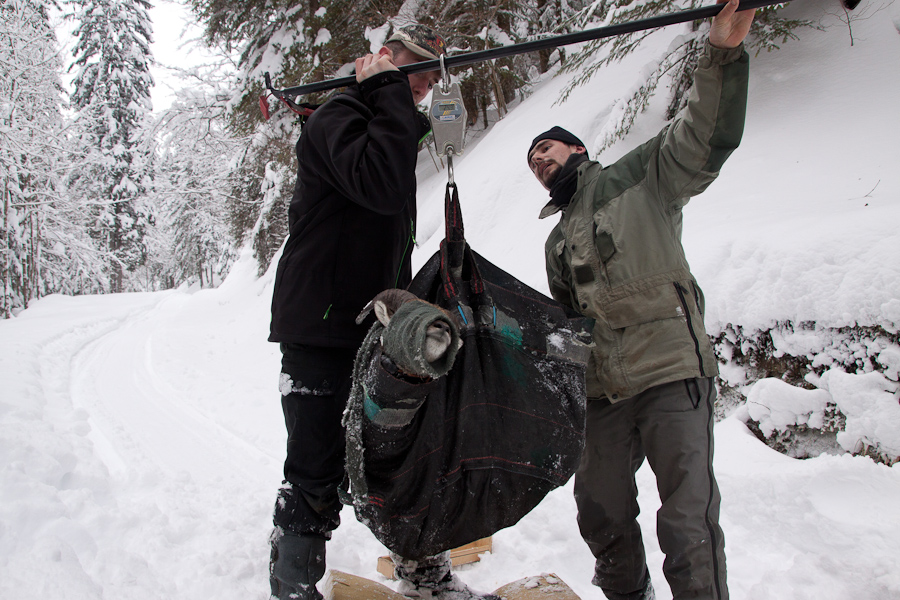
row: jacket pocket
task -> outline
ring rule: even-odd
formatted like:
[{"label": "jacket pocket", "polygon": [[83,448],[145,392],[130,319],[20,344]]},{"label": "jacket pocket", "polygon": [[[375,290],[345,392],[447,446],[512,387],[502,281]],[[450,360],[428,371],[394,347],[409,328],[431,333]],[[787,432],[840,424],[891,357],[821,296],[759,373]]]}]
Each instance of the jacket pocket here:
[{"label": "jacket pocket", "polygon": [[429,393],[437,386],[436,380],[425,378],[421,379],[403,376],[392,360],[379,349],[369,366],[364,386],[364,412],[370,421],[381,428],[399,428],[410,424]]},{"label": "jacket pocket", "polygon": [[607,263],[615,254],[617,250],[611,233],[604,231],[600,231],[595,234],[595,243],[601,263]]},{"label": "jacket pocket", "polygon": [[[702,332],[702,323],[694,323],[695,319],[700,319],[700,316],[692,316],[690,307],[687,298],[689,292],[686,288],[676,281],[673,285],[683,308],[686,320],[686,325],[692,341],[698,362],[699,369],[701,374],[705,375],[703,358],[697,325]],[[697,290],[696,286],[693,286],[695,291]],[[698,315],[700,308],[698,304]]]},{"label": "jacket pocket", "polygon": [[569,277],[569,270],[564,256],[565,248],[565,239],[561,239],[554,248],[547,253],[548,267],[548,282],[552,297],[558,301],[571,307],[577,306],[573,297],[573,293],[571,287],[571,277]]},{"label": "jacket pocket", "polygon": [[705,314],[705,298],[702,291],[699,287],[695,281],[691,281],[691,286],[693,291],[696,304],[701,317]]},{"label": "jacket pocket", "polygon": [[609,325],[612,329],[620,329],[635,325],[666,319],[685,317],[684,310],[678,295],[670,282],[643,290],[609,303],[606,308],[606,314]]},{"label": "jacket pocket", "polygon": [[616,254],[617,250],[615,240],[612,233],[615,229],[613,226],[612,220],[606,211],[600,210],[593,214],[594,230],[594,243],[601,262],[605,264]]}]

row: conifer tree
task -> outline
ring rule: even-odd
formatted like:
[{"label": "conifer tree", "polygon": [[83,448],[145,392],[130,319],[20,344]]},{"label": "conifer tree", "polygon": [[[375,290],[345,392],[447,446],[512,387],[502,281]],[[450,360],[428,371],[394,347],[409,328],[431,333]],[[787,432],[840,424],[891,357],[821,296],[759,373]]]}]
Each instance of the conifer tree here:
[{"label": "conifer tree", "polygon": [[[519,41],[528,35],[528,20],[535,17],[534,1],[488,0],[465,2],[458,0],[424,0],[415,2],[388,0],[359,3],[349,0],[321,0],[317,2],[278,0],[239,2],[233,0],[192,0],[193,11],[205,25],[207,42],[239,53],[237,93],[232,101],[231,128],[236,135],[253,137],[253,143],[239,167],[230,199],[232,232],[240,241],[251,239],[262,272],[287,234],[287,205],[291,196],[296,168],[293,149],[300,131],[298,117],[272,97],[266,99],[273,118],[265,123],[257,102],[264,93],[264,74],[269,73],[275,87],[287,87],[352,73],[354,59],[379,47],[393,30],[413,22],[428,24],[445,34],[451,46],[469,51]],[[501,112],[526,80],[525,75],[533,60],[526,57],[475,67],[460,73],[470,115],[482,115],[486,120],[488,108],[495,107]],[[325,95],[303,98],[312,103],[324,101]]]},{"label": "conifer tree", "polygon": [[[703,48],[703,40],[708,31],[708,20],[681,25],[686,31],[678,40],[648,66],[643,77],[618,101],[612,111],[613,117],[602,133],[600,152],[628,134],[637,116],[646,109],[660,84],[668,81],[670,90],[666,113],[666,119],[672,119],[687,103],[693,73]],[[646,30],[587,43],[566,62],[563,72],[578,73],[561,93],[560,102],[564,102],[575,88],[587,82],[602,68],[621,60],[639,47],[656,30]],[[661,14],[697,8],[712,2],[699,0],[602,0],[586,7],[573,17],[579,29],[583,29],[649,18]],[[780,44],[792,39],[798,39],[795,30],[802,27],[815,27],[810,21],[781,18],[776,11],[783,6],[775,5],[758,10],[746,45],[751,52],[779,50]]]},{"label": "conifer tree", "polygon": [[156,152],[156,174],[152,193],[162,208],[159,221],[154,229],[160,247],[155,256],[160,287],[197,282],[203,287],[213,286],[223,278],[234,257],[234,244],[229,232],[225,208],[233,185],[234,164],[248,140],[232,137],[227,131],[225,96],[212,86],[207,89],[195,87],[180,90],[173,105],[158,116],[153,138],[159,139]]},{"label": "conifer tree", "polygon": [[55,34],[49,22],[48,10],[53,3],[43,0],[5,0],[0,6],[0,195],[0,276],[2,280],[2,300],[0,304],[0,316],[9,317],[15,308],[28,306],[29,301],[51,291],[59,291],[64,268],[61,263],[69,245],[70,225],[66,218],[60,219],[59,170],[64,149],[62,106],[61,68]]},{"label": "conifer tree", "polygon": [[[287,235],[287,205],[292,194],[295,169],[294,146],[300,131],[298,116],[270,97],[266,100],[273,118],[265,122],[259,106],[260,96],[264,96],[264,74],[269,73],[275,87],[285,87],[351,73],[353,59],[371,50],[371,39],[401,6],[402,0],[377,0],[363,4],[350,0],[321,0],[316,2],[284,0],[238,2],[234,0],[191,0],[192,9],[205,26],[207,43],[238,54],[237,92],[231,101],[230,128],[234,135],[252,139],[250,146],[237,166],[228,204],[232,233],[239,243],[251,242],[262,273]],[[322,95],[303,99],[310,102],[322,102]]]},{"label": "conifer tree", "polygon": [[[697,7],[711,0],[384,0],[361,4],[345,0],[300,1],[286,0],[190,0],[195,13],[206,26],[207,42],[239,53],[237,92],[232,100],[231,127],[236,134],[252,137],[253,142],[239,165],[229,202],[232,233],[241,241],[252,239],[261,273],[287,233],[286,207],[292,192],[294,165],[293,147],[300,130],[298,117],[272,97],[265,98],[264,73],[269,73],[275,87],[288,87],[318,80],[351,74],[353,58],[377,48],[395,28],[414,22],[428,24],[444,34],[453,52],[475,51],[532,40],[548,35],[565,33]],[[570,55],[565,48],[495,60],[452,71],[460,79],[471,126],[479,119],[485,127],[493,114],[502,118],[508,103],[530,83],[557,63],[578,74],[564,94],[591,78],[600,68],[622,58],[637,48],[650,33],[644,32],[586,44]],[[608,128],[604,148],[626,134],[636,115],[646,108],[660,83],[670,85],[667,115],[672,118],[685,104],[706,25],[700,22],[681,26],[688,31],[646,71],[647,75],[622,97]],[[794,30],[811,23],[780,18],[775,8],[761,10],[755,22],[750,51],[771,50],[795,36]],[[266,123],[257,105],[261,95],[273,117]],[[301,99],[313,103],[325,99],[321,95]]]},{"label": "conifer tree", "polygon": [[[295,170],[294,145],[301,130],[297,116],[270,96],[266,101],[273,118],[265,123],[257,102],[264,91],[264,74],[269,73],[275,87],[285,87],[350,74],[355,58],[378,48],[393,30],[413,22],[425,23],[444,33],[451,45],[460,49],[477,50],[523,39],[531,4],[500,0],[481,0],[477,3],[454,0],[426,0],[419,2],[383,0],[361,4],[350,0],[327,0],[297,3],[284,0],[238,3],[231,0],[191,0],[195,13],[206,26],[207,43],[240,53],[237,96],[232,100],[231,127],[236,135],[253,137],[251,147],[239,164],[229,202],[232,232],[239,241],[251,240],[262,273],[287,235],[287,205],[292,194]],[[523,82],[528,63],[527,57],[471,68],[455,75],[461,77],[470,115],[481,114],[486,122],[488,109],[494,106],[501,112]],[[326,100],[326,94],[302,99],[314,103]]]},{"label": "conifer tree", "polygon": [[147,182],[147,156],[140,151],[144,120],[151,110],[150,91],[153,81],[149,71],[151,33],[147,0],[69,0],[75,9],[77,43],[74,50],[76,73],[72,103],[78,112],[76,120],[82,145],[90,150],[85,165],[73,179],[73,188],[90,204],[92,221],[90,234],[112,258],[109,268],[109,291],[118,292],[127,289],[126,274],[146,261],[145,233],[154,216],[144,200]]}]

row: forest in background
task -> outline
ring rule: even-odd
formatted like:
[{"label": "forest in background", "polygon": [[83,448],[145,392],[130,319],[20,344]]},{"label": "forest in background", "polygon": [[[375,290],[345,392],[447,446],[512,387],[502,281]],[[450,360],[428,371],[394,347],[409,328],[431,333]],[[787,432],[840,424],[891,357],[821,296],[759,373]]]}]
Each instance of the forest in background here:
[{"label": "forest in background", "polygon": [[[700,0],[479,0],[375,0],[371,2],[267,0],[184,0],[205,31],[205,44],[222,59],[182,71],[184,83],[171,106],[155,113],[150,103],[153,25],[148,15],[149,0],[7,0],[0,8],[0,173],[2,200],[0,251],[1,314],[5,319],[48,293],[87,294],[169,289],[185,284],[213,287],[223,280],[241,247],[251,244],[262,274],[287,235],[287,211],[296,167],[293,149],[300,132],[299,117],[264,92],[264,73],[270,73],[275,87],[285,87],[350,74],[354,58],[378,48],[394,29],[417,21],[444,32],[453,53],[476,51],[701,6]],[[457,70],[473,131],[486,129],[529,93],[530,84],[552,69],[582,73],[575,85],[634,50],[646,34],[634,34],[610,40],[489,61]],[[628,106],[610,143],[623,136],[662,82],[677,82],[667,99],[670,117],[682,106],[699,49],[699,32],[668,50],[641,88],[629,94]],[[755,52],[772,50],[816,23],[779,18],[777,7],[760,11],[750,44]],[[63,55],[51,18],[51,12],[64,15],[63,25],[76,40],[71,55]],[[262,95],[273,117],[265,121],[259,103]],[[305,100],[320,103],[328,98],[321,94]],[[72,75],[70,90],[62,82]]]},{"label": "forest in background", "polygon": [[[293,151],[301,127],[299,117],[264,92],[264,73],[280,88],[350,74],[354,58],[379,47],[395,28],[414,22],[427,23],[445,34],[453,53],[481,50],[701,6],[699,0],[530,0],[524,1],[378,0],[362,5],[343,0],[317,2],[190,0],[188,5],[205,31],[205,42],[221,60],[184,70],[184,85],[169,108],[154,112],[150,102],[152,27],[148,0],[6,0],[0,9],[0,184],[3,196],[0,247],[3,318],[11,318],[34,300],[55,293],[70,295],[164,290],[182,286],[216,287],[223,280],[242,249],[251,247],[260,276],[266,271],[287,235],[287,206],[293,190],[295,163]],[[775,378],[809,390],[809,379],[836,365],[848,373],[878,372],[896,383],[897,371],[883,356],[900,345],[895,328],[780,322],[765,330],[729,323],[711,335],[721,362],[748,372],[747,381]],[[483,63],[457,70],[474,135],[491,127],[531,92],[533,84],[553,73],[576,74],[560,96],[560,103],[579,85],[637,49],[647,34],[638,34]],[[672,118],[684,104],[704,31],[696,22],[643,70],[644,81],[623,93],[615,122],[605,128],[604,149],[622,139],[650,102],[665,103],[666,118]],[[771,446],[796,457],[839,449],[836,439],[847,421],[834,404],[822,407],[822,426],[769,431],[749,423]],[[778,6],[760,11],[748,44],[751,53],[769,52],[821,25],[813,21],[782,18]],[[719,417],[746,403],[743,387],[720,378]],[[834,0],[835,10],[853,42],[854,22],[871,17],[881,4],[864,4],[852,12]],[[71,55],[62,55],[50,12],[61,11],[76,41]],[[806,339],[810,330],[817,344],[786,353],[777,346],[785,339]],[[889,464],[898,457],[876,445],[853,450]],[[259,98],[268,104],[271,119],[263,119]],[[305,99],[323,103],[326,94]],[[71,75],[71,90],[62,82]]]}]

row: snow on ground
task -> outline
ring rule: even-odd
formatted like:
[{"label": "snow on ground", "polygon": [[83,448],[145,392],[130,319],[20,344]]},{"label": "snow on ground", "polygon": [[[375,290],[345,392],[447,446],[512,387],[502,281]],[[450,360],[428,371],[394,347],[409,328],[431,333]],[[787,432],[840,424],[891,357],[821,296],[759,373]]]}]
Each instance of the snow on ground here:
[{"label": "snow on ground", "polygon": [[[219,289],[69,298],[48,296],[0,327],[0,599],[264,599],[267,595],[267,535],[283,458],[284,432],[277,392],[278,348],[266,342],[272,274],[256,279],[253,260],[245,254]],[[827,9],[837,10],[837,0],[793,2],[791,16],[825,19],[826,31],[809,31],[777,53],[754,56],[746,141],[724,167],[721,178],[686,210],[685,241],[693,267],[706,292],[712,327],[730,322],[757,328],[782,319],[815,320],[827,325],[882,323],[895,328],[900,320],[900,172],[900,139],[897,5],[855,25],[856,45]],[[800,462],[764,447],[734,416],[716,425],[716,467],[722,492],[731,596],[736,600],[888,600],[900,598],[900,471],[861,457],[824,456]],[[533,136],[557,123],[568,127],[593,144],[619,91],[630,88],[645,61],[679,31],[657,33],[648,48],[630,62],[606,71],[560,106],[552,106],[564,79],[548,79],[460,159],[456,169],[468,238],[477,251],[536,288],[544,290],[542,242],[552,223],[535,219],[546,196],[525,167],[524,152]],[[494,553],[458,571],[473,586],[487,590],[527,575],[555,571],[585,599],[600,597],[590,583],[592,560],[577,531],[570,484],[554,492],[518,525],[494,535]],[[375,564],[384,549],[347,509],[328,551],[329,566],[377,579]],[[422,167],[419,265],[434,251],[440,238],[443,174],[429,178]],[[645,468],[638,473],[647,556],[660,600],[672,598],[661,574],[662,557],[655,540],[654,513],[658,506],[652,472]],[[654,132],[661,123],[658,105],[646,113],[634,134],[599,157],[607,163]],[[872,392],[871,382],[830,376],[828,385],[847,396]]]}]

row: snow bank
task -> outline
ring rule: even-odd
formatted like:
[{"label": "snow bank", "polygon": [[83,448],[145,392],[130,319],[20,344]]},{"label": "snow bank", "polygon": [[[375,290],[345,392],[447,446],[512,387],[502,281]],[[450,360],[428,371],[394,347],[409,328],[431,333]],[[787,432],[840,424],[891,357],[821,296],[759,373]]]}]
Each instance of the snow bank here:
[{"label": "snow bank", "polygon": [[894,456],[900,456],[900,405],[897,401],[898,386],[879,373],[850,374],[832,368],[816,381],[820,389],[809,390],[796,387],[774,378],[761,379],[750,387],[746,405],[734,415],[741,420],[753,419],[767,439],[777,431],[786,432],[795,426],[837,432],[837,441],[847,452],[860,453],[871,447]]},{"label": "snow bank", "polygon": [[[0,326],[0,597],[17,599],[266,599],[271,508],[280,481],[285,437],[277,389],[279,366],[278,346],[266,342],[272,273],[258,279],[250,255],[242,257],[220,289],[75,298],[47,297]],[[762,330],[781,320],[814,321],[826,327],[867,323],[896,328],[900,306],[900,241],[895,230],[900,217],[900,137],[897,14],[898,6],[856,24],[857,41],[851,48],[845,27],[822,11],[839,10],[837,1],[791,3],[791,16],[822,18],[827,30],[804,32],[801,41],[787,41],[780,52],[751,58],[751,98],[745,142],[726,164],[719,181],[686,208],[685,237],[689,258],[707,296],[711,326],[734,323]],[[738,419],[729,418],[716,425],[716,469],[722,493],[731,598],[738,600],[894,600],[900,596],[900,471],[863,457],[825,455],[801,462],[775,452],[756,439]],[[559,123],[592,144],[604,127],[619,92],[630,88],[643,65],[679,31],[658,33],[635,59],[601,74],[562,105],[553,105],[564,79],[548,79],[459,159],[456,171],[469,241],[478,252],[534,287],[546,291],[542,245],[552,223],[535,218],[547,197],[525,166],[525,150],[535,134]],[[832,366],[811,392],[764,380],[754,386],[754,411],[775,430],[791,423],[815,424],[827,396],[846,413],[845,448],[862,441],[897,449],[896,387],[898,352],[888,345],[875,353],[885,370],[849,375]],[[458,572],[471,585],[486,590],[525,576],[555,571],[585,599],[599,596],[590,583],[593,561],[578,533],[571,484],[552,493],[519,524],[495,535],[493,554]],[[385,549],[347,512],[328,549],[329,566],[376,579],[376,559]],[[418,265],[436,249],[442,227],[443,174],[427,176],[430,160],[425,154],[421,168]],[[663,558],[654,536],[658,500],[652,473],[646,465],[637,476],[649,565],[660,600],[672,598],[661,574]],[[655,102],[630,137],[598,157],[607,163],[657,131],[663,102]],[[782,343],[824,348],[799,334]]]}]

